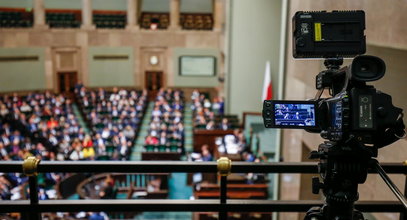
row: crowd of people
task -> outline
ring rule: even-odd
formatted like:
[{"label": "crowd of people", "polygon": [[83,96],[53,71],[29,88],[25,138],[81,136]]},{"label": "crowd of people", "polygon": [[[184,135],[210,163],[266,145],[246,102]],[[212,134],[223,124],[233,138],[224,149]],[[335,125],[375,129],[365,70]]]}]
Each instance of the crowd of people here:
[{"label": "crowd of people", "polygon": [[[28,144],[32,142],[27,138],[22,137],[19,131],[13,130],[10,125],[2,120],[0,126],[0,154],[1,160],[20,160],[29,154],[30,150],[34,148],[34,144]],[[25,177],[19,173],[0,173],[0,200],[15,200],[24,198],[25,194],[22,192],[24,191],[23,186],[28,180],[28,177]],[[26,145],[22,146],[25,139]]]},{"label": "crowd of people", "polygon": [[215,156],[224,155],[237,155],[242,160],[252,162],[256,160],[257,152],[252,152],[250,141],[246,141],[251,137],[245,137],[244,132],[239,127],[237,118],[230,117],[224,114],[224,100],[220,97],[214,97],[212,103],[207,95],[202,93],[198,89],[194,89],[191,96],[192,103],[191,108],[193,111],[193,121],[195,129],[216,130],[233,130],[233,134],[227,135],[220,137],[216,140],[216,154],[213,149],[210,151],[208,145],[204,144],[201,148],[199,152],[195,152],[189,155],[190,160],[195,161],[206,161],[213,160]]},{"label": "crowd of people", "polygon": [[199,129],[214,130],[218,129],[223,130],[227,130],[231,129],[237,126],[232,123],[229,120],[224,114],[224,103],[223,98],[219,97],[214,97],[212,103],[209,98],[199,92],[196,88],[192,93],[191,97],[192,103],[191,108],[194,114],[194,128]]},{"label": "crowd of people", "polygon": [[246,137],[243,130],[239,129],[235,129],[232,134],[225,135],[222,137],[217,137],[215,141],[215,147],[211,150],[207,144],[202,145],[199,152],[194,152],[190,154],[190,160],[195,161],[210,161],[214,160],[215,156],[227,155],[229,156],[236,155],[238,156],[234,158],[249,162],[253,162],[260,157],[260,150],[257,146],[253,146],[253,138],[257,138],[251,135],[248,137]]},{"label": "crowd of people", "polygon": [[[30,156],[34,156],[42,160],[64,160],[68,159],[71,152],[69,145],[75,140],[79,140],[84,137],[83,129],[80,127],[76,118],[73,114],[70,100],[61,95],[55,95],[49,92],[43,93],[30,93],[25,96],[21,96],[17,94],[9,95],[0,96],[0,154],[1,160],[17,160],[21,161]],[[0,195],[2,200],[15,200],[24,199],[28,197],[27,184],[28,178],[22,174],[18,173],[0,173]],[[57,193],[54,187],[67,174],[59,173],[42,173],[38,175],[39,192],[38,192],[40,200],[52,199],[57,197]],[[65,143],[64,147],[60,143]]]},{"label": "crowd of people", "polygon": [[[258,136],[251,133],[250,135],[245,135],[243,130],[239,129],[234,129],[233,134],[229,134],[222,137],[216,137],[214,145],[204,144],[198,149],[188,155],[188,161],[200,162],[213,161],[221,157],[225,156],[234,161],[257,162],[267,161],[267,158],[260,152]],[[266,175],[262,173],[241,173],[239,174],[235,174],[242,183],[250,184],[257,183],[263,183],[267,181]],[[201,173],[194,173],[192,176],[192,182],[196,191],[200,190],[202,184],[210,183],[214,181],[212,177]],[[253,140],[257,138],[257,141]]]},{"label": "crowd of people", "polygon": [[[34,156],[41,160],[59,161],[68,160],[95,160],[106,154],[107,147],[112,146],[114,154],[107,159],[120,160],[128,159],[133,142],[147,102],[146,92],[127,91],[114,89],[112,93],[101,89],[96,92],[87,92],[85,88],[81,86],[77,88],[76,94],[80,99],[82,107],[90,113],[84,116],[91,121],[92,132],[87,132],[80,124],[77,116],[74,112],[72,100],[65,95],[48,92],[30,93],[23,95],[14,94],[0,96],[0,160],[23,160],[29,156]],[[18,173],[0,173],[0,200],[10,199],[14,200],[27,198],[27,177]],[[66,174],[58,173],[42,173],[38,175],[39,188],[39,199],[52,199],[57,197],[55,185],[67,176]]]},{"label": "crowd of people", "polygon": [[[29,93],[25,96],[21,96],[14,94],[10,96],[6,95],[3,96],[0,104],[1,112],[1,116],[5,119],[11,119],[14,125],[17,129],[13,132],[12,144],[16,146],[20,144],[20,147],[14,147],[13,153],[9,154],[13,160],[20,160],[25,159],[18,154],[27,154],[26,149],[32,154],[46,160],[67,160],[75,149],[75,143],[82,142],[86,136],[84,129],[80,126],[77,118],[73,112],[72,105],[72,101],[68,98],[61,94],[57,95],[50,92],[42,93]],[[6,137],[3,137],[3,143],[8,143]],[[26,135],[16,135],[22,132]],[[35,139],[36,144],[31,143]],[[5,136],[7,132],[2,134]]]},{"label": "crowd of people", "polygon": [[[145,139],[145,143],[146,147],[151,146],[162,146],[163,150],[167,151],[171,151],[171,149],[175,149],[179,152],[183,152],[184,134],[183,114],[184,110],[184,97],[183,92],[179,90],[165,89],[160,89],[155,100],[150,123],[149,126],[148,134]],[[159,150],[156,147],[155,150]]]},{"label": "crowd of people", "polygon": [[[50,92],[30,93],[23,95],[14,94],[0,96],[0,160],[23,160],[29,156],[34,156],[42,160],[60,161],[67,160],[95,160],[99,159],[120,160],[128,160],[148,103],[147,92],[114,88],[111,92],[101,88],[93,90],[78,85],[75,90],[76,101],[89,130],[81,126],[78,116],[73,107],[73,100],[67,96]],[[184,117],[185,99],[183,91],[171,89],[160,89],[154,102],[147,136],[145,138],[145,147],[155,151],[159,151],[184,153]],[[260,161],[258,151],[254,150],[241,130],[236,129],[233,135],[227,135],[216,142],[216,153],[206,144],[201,147],[200,151],[187,155],[191,161],[212,161],[221,155],[240,155],[241,161],[256,162]],[[193,121],[195,128],[229,130],[234,128],[233,124],[224,115],[223,98],[214,98],[212,102],[205,95],[194,89],[192,99]],[[25,199],[29,198],[28,178],[21,173],[0,173],[0,200],[14,200]],[[58,197],[56,186],[70,174],[58,173],[40,173],[38,177],[39,189],[38,195],[40,200],[54,199]],[[106,218],[106,213],[85,213],[67,214],[58,213],[65,218],[80,218],[99,219]]]},{"label": "crowd of people", "polygon": [[[111,92],[101,88],[97,90],[88,90],[82,86],[76,87],[76,94],[86,119],[88,121],[94,135],[93,139],[89,138],[88,144],[94,146],[97,150],[97,155],[109,155],[111,159],[128,160],[135,138],[140,126],[147,103],[147,90],[139,91],[114,88]],[[109,147],[112,149],[107,149]]]}]

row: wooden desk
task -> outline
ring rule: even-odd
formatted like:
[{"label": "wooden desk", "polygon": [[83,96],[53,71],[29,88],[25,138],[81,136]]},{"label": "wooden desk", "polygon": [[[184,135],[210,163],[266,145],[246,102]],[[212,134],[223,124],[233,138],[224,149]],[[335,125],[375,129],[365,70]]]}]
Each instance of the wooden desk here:
[{"label": "wooden desk", "polygon": [[181,156],[181,154],[177,152],[142,152],[142,160],[150,160],[167,161],[175,161],[180,160]]},{"label": "wooden desk", "polygon": [[[264,199],[267,195],[267,193],[263,192],[255,192],[257,191],[249,192],[244,192],[230,191],[228,190],[227,194],[227,198],[230,199]],[[215,199],[219,198],[220,194],[220,192],[218,191],[198,191],[200,192],[195,192],[195,198],[204,199]]]},{"label": "wooden desk", "polygon": [[201,152],[201,149],[202,145],[206,144],[209,146],[209,150],[216,159],[219,155],[218,150],[216,146],[215,141],[217,137],[224,137],[224,136],[229,134],[233,134],[233,130],[204,130],[194,129],[194,152]]},{"label": "wooden desk", "polygon": [[[228,184],[227,187],[228,187],[227,196],[230,199],[268,199],[268,188],[267,184]],[[202,183],[199,191],[195,191],[194,194],[196,199],[219,199],[220,193],[220,187],[218,184]],[[272,213],[262,213],[258,212],[252,213],[247,213],[228,212],[228,219],[256,220],[272,220]],[[211,212],[196,212],[192,215],[194,220],[212,220],[217,219],[217,213]]]},{"label": "wooden desk", "polygon": [[[258,213],[260,212],[252,213],[238,213],[234,212],[230,213],[229,211],[228,216],[228,220],[271,220],[272,218],[272,214],[270,213]],[[204,212],[197,212],[199,213],[194,213],[193,219],[196,220],[218,220],[218,213],[216,212],[208,212],[202,213]]]},{"label": "wooden desk", "polygon": [[[227,193],[227,197],[230,199],[267,199],[268,195],[268,188],[267,184],[228,184],[227,187],[228,188]],[[214,199],[219,198],[220,194],[220,186],[217,184],[208,183],[204,183],[200,185],[200,190],[193,193],[197,199]]]}]

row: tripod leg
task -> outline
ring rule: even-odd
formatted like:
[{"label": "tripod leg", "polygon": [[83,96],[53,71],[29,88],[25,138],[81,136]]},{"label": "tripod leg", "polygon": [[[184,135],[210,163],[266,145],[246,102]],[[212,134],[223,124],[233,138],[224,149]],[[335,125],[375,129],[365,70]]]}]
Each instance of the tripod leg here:
[{"label": "tripod leg", "polygon": [[312,207],[311,209],[307,211],[306,216],[305,215],[304,220],[324,220],[323,217],[323,215],[321,207]]},{"label": "tripod leg", "polygon": [[[407,212],[405,211],[401,213],[400,214],[400,220],[407,220]],[[406,176],[405,181],[404,196],[406,196],[407,194],[407,176],[406,174],[405,178]]]},{"label": "tripod leg", "polygon": [[406,209],[407,209],[407,200],[406,198],[388,176],[378,162],[379,161],[375,161],[374,165],[379,174],[387,185],[388,185],[391,190],[395,195],[399,201],[403,204]]}]

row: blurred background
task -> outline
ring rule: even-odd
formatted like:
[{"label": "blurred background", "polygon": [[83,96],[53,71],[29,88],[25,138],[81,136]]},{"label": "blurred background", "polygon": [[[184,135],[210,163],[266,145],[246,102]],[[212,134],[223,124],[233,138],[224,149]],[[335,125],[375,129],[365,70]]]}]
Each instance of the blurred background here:
[{"label": "blurred background", "polygon": [[[315,97],[315,76],[324,69],[323,60],[297,60],[292,57],[292,30],[291,19],[296,11],[364,10],[366,15],[367,54],[381,57],[387,64],[386,76],[372,85],[392,96],[394,105],[407,110],[407,67],[404,63],[407,59],[407,1],[348,0],[161,0],[0,0],[0,155],[2,160],[22,160],[29,155],[45,160],[112,160],[215,161],[221,156],[227,156],[235,161],[262,162],[293,162],[308,161],[308,154],[324,140],[318,135],[299,130],[264,129],[261,115],[263,98],[295,100],[305,100]],[[40,199],[73,199],[99,198],[136,199],[142,198],[193,199],[218,198],[219,187],[217,176],[197,173],[127,174],[74,174],[50,173],[39,176]],[[250,174],[229,175],[231,198],[285,200],[322,199],[321,195],[313,195],[311,189],[311,174]],[[217,213],[83,213],[48,213],[43,215],[51,219],[217,219]],[[3,200],[27,199],[27,176],[2,173],[0,177],[0,193]],[[392,200],[396,199],[378,175],[371,174],[359,190],[361,200]],[[407,157],[407,140],[403,139],[379,151],[378,161],[403,163]],[[230,219],[303,219],[304,213],[231,213]],[[366,213],[368,219],[399,219],[399,215],[394,213]],[[405,186],[405,175],[389,175],[402,190]],[[4,218],[19,219],[19,214],[3,214]],[[346,59],[345,65],[351,64],[351,59]]]}]

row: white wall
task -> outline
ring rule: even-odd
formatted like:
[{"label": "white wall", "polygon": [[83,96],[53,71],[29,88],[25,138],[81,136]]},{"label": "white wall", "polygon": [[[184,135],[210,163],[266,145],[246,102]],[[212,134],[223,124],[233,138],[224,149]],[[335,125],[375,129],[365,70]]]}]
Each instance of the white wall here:
[{"label": "white wall", "polygon": [[82,5],[82,0],[44,0],[44,4],[46,9],[81,9]]},{"label": "white wall", "polygon": [[[134,78],[134,61],[133,48],[129,47],[90,47],[88,56],[89,64],[89,86],[94,87],[122,86],[134,86],[135,83]],[[128,57],[125,59],[95,59],[95,56],[119,56]]]},{"label": "white wall", "polygon": [[92,6],[94,10],[113,10],[126,11],[127,9],[127,0],[92,0]]},{"label": "white wall", "polygon": [[181,0],[180,3],[180,12],[183,13],[183,12],[188,13],[212,13],[213,11],[213,0]]},{"label": "white wall", "polygon": [[142,4],[141,11],[144,12],[169,12],[170,10],[170,0],[142,0]]},{"label": "white wall", "polygon": [[33,0],[0,0],[0,7],[9,8],[32,8],[33,6]]},{"label": "white wall", "polygon": [[281,9],[282,5],[281,1],[259,0],[254,1],[238,0],[230,1],[230,32],[229,37],[230,46],[227,79],[226,83],[228,88],[226,102],[227,100],[227,112],[241,116],[243,112],[261,112],[262,106],[262,91],[266,62],[270,60],[271,66],[271,76],[273,83],[273,95],[277,93],[279,62],[281,15]]},{"label": "white wall", "polygon": [[0,48],[0,57],[5,58],[19,58],[30,57],[35,59],[29,60],[18,60],[0,61],[0,92],[21,91],[38,90],[42,90],[46,89],[45,82],[45,73],[44,75],[45,67],[44,62],[45,48]]}]

